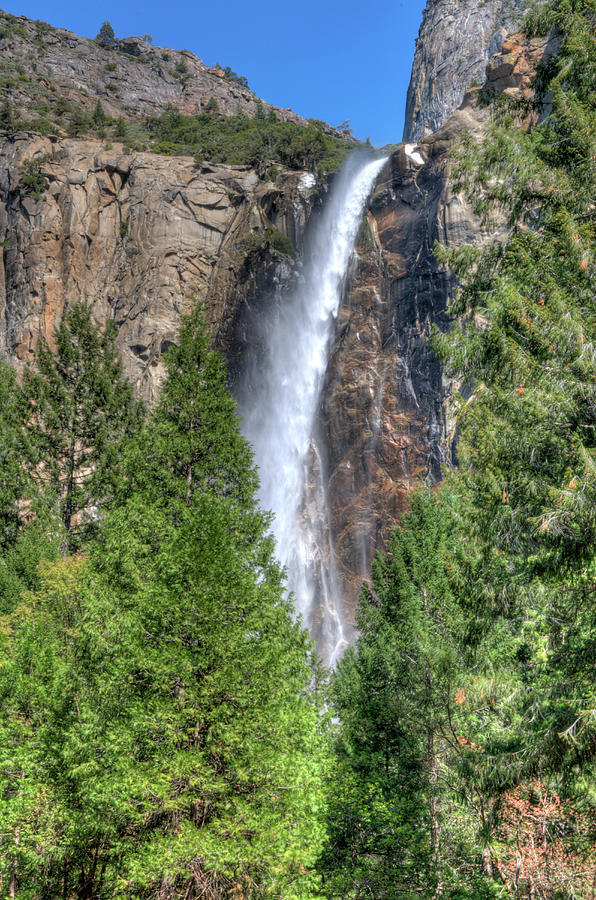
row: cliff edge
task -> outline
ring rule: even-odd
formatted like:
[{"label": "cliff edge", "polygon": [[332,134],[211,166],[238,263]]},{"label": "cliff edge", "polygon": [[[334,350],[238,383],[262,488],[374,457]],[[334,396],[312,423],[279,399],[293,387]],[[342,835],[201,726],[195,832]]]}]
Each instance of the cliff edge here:
[{"label": "cliff edge", "polygon": [[514,23],[519,21],[529,3],[525,0],[428,0],[417,41],[410,84],[408,89],[404,133],[404,141],[417,141],[437,130],[461,104],[468,87],[484,82],[486,65],[492,56],[501,51],[503,42]]}]

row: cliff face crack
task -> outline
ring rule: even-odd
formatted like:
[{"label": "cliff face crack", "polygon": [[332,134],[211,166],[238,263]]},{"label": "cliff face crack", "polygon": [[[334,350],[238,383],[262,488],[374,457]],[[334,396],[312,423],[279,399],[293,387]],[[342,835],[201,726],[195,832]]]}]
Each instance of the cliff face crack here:
[{"label": "cliff face crack", "polygon": [[322,216],[307,239],[304,266],[299,283],[287,296],[282,291],[275,300],[261,354],[254,356],[244,378],[239,403],[245,434],[253,444],[261,481],[261,504],[274,512],[273,531],[280,561],[287,568],[289,589],[295,594],[296,609],[310,629],[326,662],[333,664],[345,646],[341,601],[334,561],[327,501],[325,463],[314,427],[330,350],[330,341],[365,204],[384,161],[352,156],[335,182]]}]

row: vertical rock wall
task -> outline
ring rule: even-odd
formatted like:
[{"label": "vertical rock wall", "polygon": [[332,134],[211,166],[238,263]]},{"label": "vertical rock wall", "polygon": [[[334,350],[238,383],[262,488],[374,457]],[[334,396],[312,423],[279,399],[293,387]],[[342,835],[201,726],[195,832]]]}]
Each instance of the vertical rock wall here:
[{"label": "vertical rock wall", "polygon": [[474,82],[484,83],[486,65],[490,57],[501,50],[503,40],[529,3],[525,0],[428,0],[417,41],[410,85],[408,90],[404,134],[404,141],[416,141],[437,130],[460,105],[467,90]]},{"label": "vertical rock wall", "polygon": [[[31,358],[40,335],[50,340],[65,306],[80,299],[91,304],[97,323],[113,318],[119,327],[118,342],[127,372],[139,394],[152,403],[157,396],[163,371],[161,356],[176,336],[181,314],[195,301],[203,302],[214,342],[232,358],[237,319],[280,259],[265,243],[259,249],[260,273],[250,272],[246,240],[252,235],[257,245],[267,226],[279,228],[298,245],[314,201],[314,187],[297,172],[280,168],[276,182],[262,180],[250,167],[216,165],[197,168],[190,158],[126,152],[121,144],[107,150],[99,141],[53,140],[24,134],[0,147],[0,355],[20,367]],[[22,182],[22,162],[38,158],[47,186],[37,198]]]},{"label": "vertical rock wall", "polygon": [[389,159],[381,174],[362,226],[355,258],[341,311],[320,415],[322,431],[327,435],[328,492],[333,536],[349,610],[353,614],[362,580],[369,577],[374,550],[381,548],[406,507],[408,492],[419,482],[435,483],[441,477],[441,465],[450,460],[452,435],[446,403],[453,387],[444,382],[438,361],[427,344],[432,327],[443,329],[448,326],[447,306],[452,285],[448,272],[437,263],[433,250],[436,241],[449,245],[484,239],[484,235],[465,203],[453,195],[449,186],[447,150],[463,127],[478,132],[486,115],[476,108],[459,112],[444,129],[408,154],[403,146]]}]

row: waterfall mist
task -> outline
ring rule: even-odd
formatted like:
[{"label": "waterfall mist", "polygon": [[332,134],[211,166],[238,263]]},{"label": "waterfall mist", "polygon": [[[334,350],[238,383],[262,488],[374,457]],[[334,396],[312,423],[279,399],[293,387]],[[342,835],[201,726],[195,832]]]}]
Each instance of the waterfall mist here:
[{"label": "waterfall mist", "polygon": [[385,160],[352,155],[334,182],[320,217],[308,235],[302,271],[297,284],[273,303],[262,355],[245,374],[239,405],[245,435],[253,445],[261,482],[260,505],[274,513],[273,529],[279,561],[287,568],[289,590],[294,593],[296,608],[311,631],[326,662],[332,666],[346,646],[340,594],[332,544],[323,457],[314,430],[327,365],[334,323],[337,316],[344,282],[368,195]]}]

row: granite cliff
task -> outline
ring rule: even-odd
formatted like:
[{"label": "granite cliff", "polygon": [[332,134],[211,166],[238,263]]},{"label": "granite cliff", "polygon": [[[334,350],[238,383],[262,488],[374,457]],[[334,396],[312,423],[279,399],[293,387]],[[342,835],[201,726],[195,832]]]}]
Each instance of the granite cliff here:
[{"label": "granite cliff", "polygon": [[482,101],[483,91],[507,93],[512,99],[532,96],[532,79],[541,60],[556,50],[556,40],[527,39],[520,33],[509,35],[486,69],[484,90],[477,86],[466,93],[462,104],[435,133],[414,144],[400,145],[382,170],[362,224],[353,265],[341,310],[320,415],[320,429],[326,435],[329,507],[333,537],[345,587],[346,605],[351,614],[355,608],[362,579],[368,577],[375,550],[382,546],[407,504],[409,490],[422,481],[432,484],[441,478],[441,465],[452,462],[455,426],[450,401],[455,386],[446,380],[427,342],[432,328],[447,328],[449,299],[454,286],[449,272],[439,265],[434,254],[435,241],[446,246],[483,242],[497,238],[499,225],[489,232],[479,224],[465,200],[453,192],[450,176],[452,151],[463,130],[480,140],[491,113]]},{"label": "granite cliff", "polygon": [[487,62],[492,56],[501,51],[503,42],[529,3],[525,0],[428,0],[417,40],[410,85],[408,90],[404,134],[404,141],[416,141],[438,129],[460,105],[467,90],[475,83],[483,84]]},{"label": "granite cliff", "polygon": [[[160,357],[176,336],[181,313],[191,302],[203,301],[214,342],[226,350],[242,303],[255,293],[263,292],[270,268],[283,261],[283,256],[265,243],[265,230],[275,226],[298,245],[313,202],[313,179],[303,178],[304,173],[279,168],[275,182],[262,179],[250,167],[203,166],[199,172],[190,158],[126,152],[121,144],[106,150],[101,142],[89,140],[53,140],[23,133],[0,147],[0,352],[19,366],[31,358],[40,335],[48,339],[66,304],[81,298],[91,303],[98,324],[111,317],[119,326],[118,342],[128,374],[140,395],[151,402],[156,397],[162,372]],[[47,182],[47,189],[37,198],[23,184],[23,160],[43,160],[41,171]],[[246,241],[257,236],[260,266],[256,274],[248,267]]]},{"label": "granite cliff", "polygon": [[[133,121],[162,113],[170,105],[185,115],[199,114],[213,100],[222,114],[233,115],[240,109],[249,116],[254,116],[258,99],[241,78],[218,67],[209,67],[190,51],[154,46],[145,39],[135,36],[114,40],[113,46],[107,48],[94,41],[45,23],[11,15],[0,10],[0,90],[9,92],[11,102],[26,121],[33,122],[38,127],[49,127],[66,103],[73,104],[82,112],[91,113],[99,100],[107,115]],[[288,109],[281,109],[261,101],[266,114],[273,110],[278,120],[306,124],[305,119]],[[334,128],[320,123],[330,133],[336,133]]]}]

